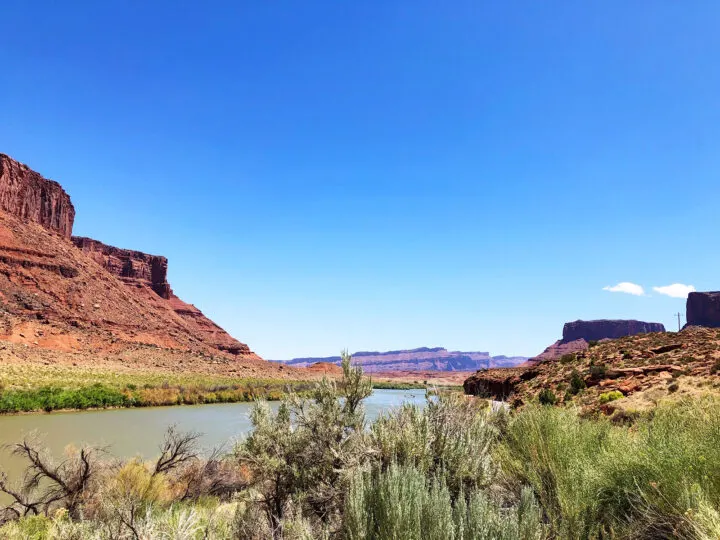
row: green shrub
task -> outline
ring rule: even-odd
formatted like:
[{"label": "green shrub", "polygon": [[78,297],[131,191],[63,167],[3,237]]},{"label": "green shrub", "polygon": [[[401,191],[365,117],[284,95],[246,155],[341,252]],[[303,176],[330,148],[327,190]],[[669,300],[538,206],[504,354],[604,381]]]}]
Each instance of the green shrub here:
[{"label": "green shrub", "polygon": [[540,510],[530,490],[523,490],[518,504],[510,508],[503,508],[482,491],[474,490],[467,494],[462,493],[454,499],[441,476],[428,478],[424,473],[412,467],[392,464],[387,470],[359,473],[352,480],[345,508],[343,525],[345,537],[349,540],[391,539],[426,540],[466,539],[481,540],[539,540],[546,537]]},{"label": "green shrub", "polygon": [[547,517],[552,533],[561,539],[588,538],[599,533],[602,526],[596,506],[596,479],[598,472],[598,457],[611,445],[611,425],[605,420],[581,420],[575,411],[569,408],[543,407],[529,407],[510,421],[505,438],[501,441],[498,454],[505,476],[515,482],[531,487]]},{"label": "green shrub", "polygon": [[616,400],[621,399],[625,396],[619,391],[615,390],[615,391],[606,392],[599,395],[599,404],[605,404]]},{"label": "green shrub", "polygon": [[407,404],[377,419],[370,428],[371,447],[377,450],[379,462],[385,468],[394,463],[414,466],[430,477],[442,471],[454,497],[463,489],[489,485],[494,478],[495,469],[490,456],[492,447],[498,436],[498,429],[493,425],[489,409],[484,401],[470,400],[459,394],[446,393],[435,397],[428,397],[425,408]]},{"label": "green shrub", "polygon": [[569,392],[573,395],[577,394],[586,388],[586,384],[584,380],[576,369],[572,371],[570,381],[570,388]]},{"label": "green shrub", "polygon": [[597,365],[591,365],[589,371],[591,376],[596,379],[600,378],[604,378],[607,373],[608,369],[605,364],[601,364]]},{"label": "green shrub", "polygon": [[577,357],[575,353],[567,353],[569,354],[565,354],[560,357],[560,363],[563,364],[569,364],[574,363],[577,359]]},{"label": "green shrub", "polygon": [[555,394],[552,389],[548,388],[543,388],[538,395],[538,399],[541,405],[553,405],[557,403],[557,398]]},{"label": "green shrub", "polygon": [[131,406],[133,400],[116,389],[97,383],[96,384],[76,389],[67,389],[56,387],[44,387],[34,390],[12,390],[3,392],[0,396],[0,412],[4,413],[13,412],[45,410],[101,408]]},{"label": "green shrub", "polygon": [[710,373],[713,374],[718,374],[716,373],[720,372],[720,359],[719,359],[715,361],[715,363],[711,366]]},{"label": "green shrub", "polygon": [[282,402],[277,412],[273,413],[266,403],[258,403],[251,413],[253,432],[235,449],[235,457],[240,465],[248,471],[254,488],[262,497],[262,506],[272,525],[272,530],[278,530],[284,520],[288,518],[288,508],[294,500],[302,499],[306,509],[319,519],[337,515],[343,503],[346,484],[351,469],[363,465],[369,457],[362,401],[372,393],[371,381],[364,377],[361,368],[352,366],[350,356],[343,352],[342,368],[344,377],[337,383],[325,379],[315,388],[311,400],[292,395]]},{"label": "green shrub", "polygon": [[621,430],[623,442],[603,459],[597,487],[598,503],[606,515],[612,516],[618,528],[622,527],[627,537],[638,538],[716,538],[719,530],[720,477],[717,473],[717,465],[720,461],[720,401],[708,398],[658,406],[651,417],[640,418],[632,430]]}]

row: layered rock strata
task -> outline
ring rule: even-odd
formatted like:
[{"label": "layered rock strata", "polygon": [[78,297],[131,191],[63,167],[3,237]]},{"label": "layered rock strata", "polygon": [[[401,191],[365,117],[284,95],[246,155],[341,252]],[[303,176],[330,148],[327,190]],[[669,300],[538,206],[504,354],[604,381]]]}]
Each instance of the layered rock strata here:
[{"label": "layered rock strata", "polygon": [[113,247],[93,239],[73,236],[71,241],[80,249],[111,273],[131,285],[137,284],[146,286],[153,290],[157,295],[168,300],[173,294],[167,279],[168,259],[162,256],[152,255],[141,252]]},{"label": "layered rock strata", "polygon": [[20,163],[4,154],[0,154],[0,210],[11,214],[24,220],[32,221],[67,238],[71,237],[75,216],[75,210],[69,196],[64,190],[59,183],[46,179],[26,165]]}]

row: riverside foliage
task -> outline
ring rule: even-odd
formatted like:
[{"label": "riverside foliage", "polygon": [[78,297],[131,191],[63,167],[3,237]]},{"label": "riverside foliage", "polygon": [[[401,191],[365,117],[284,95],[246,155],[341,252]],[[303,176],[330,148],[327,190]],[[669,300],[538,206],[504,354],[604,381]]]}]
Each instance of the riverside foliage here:
[{"label": "riverside foliage", "polygon": [[429,397],[425,408],[406,405],[366,425],[362,401],[372,392],[370,383],[345,355],[341,382],[319,382],[308,396],[287,395],[276,414],[260,401],[251,415],[255,430],[227,455],[198,456],[197,436],[170,430],[156,462],[148,463],[133,460],[117,464],[91,448],[70,450],[65,462],[53,463],[33,439],[18,443],[13,450],[29,462],[26,477],[15,483],[0,475],[0,488],[10,502],[1,515],[0,537],[11,539],[193,539],[216,538],[241,539],[453,540],[632,539],[683,538],[706,540],[720,537],[720,402],[710,398],[658,406],[652,415],[637,418],[632,425],[616,425],[605,419],[582,419],[573,408],[535,405],[518,412],[495,411],[485,402],[450,393]]}]

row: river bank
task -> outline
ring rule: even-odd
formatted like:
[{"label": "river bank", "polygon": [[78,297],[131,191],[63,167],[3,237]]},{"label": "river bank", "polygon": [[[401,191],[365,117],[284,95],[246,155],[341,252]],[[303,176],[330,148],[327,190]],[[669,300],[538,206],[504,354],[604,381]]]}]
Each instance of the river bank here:
[{"label": "river bank", "polygon": [[[261,399],[272,401],[279,400],[290,390],[301,394],[310,390],[320,377],[315,377],[302,380],[263,378],[247,378],[191,372],[185,373],[137,370],[116,371],[108,369],[61,365],[11,364],[0,366],[0,414],[47,412],[65,410],[83,410],[249,402]],[[400,390],[425,389],[426,385],[401,381],[379,380],[373,382],[374,388]]]}]

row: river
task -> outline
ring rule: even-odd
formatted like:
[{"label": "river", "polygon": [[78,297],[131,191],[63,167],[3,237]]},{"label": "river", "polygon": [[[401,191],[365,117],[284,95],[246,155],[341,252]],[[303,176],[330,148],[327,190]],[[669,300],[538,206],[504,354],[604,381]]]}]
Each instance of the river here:
[{"label": "river", "polygon": [[[233,442],[251,430],[249,415],[253,403],[235,403],[206,405],[44,413],[7,416],[0,416],[0,445],[18,442],[32,432],[36,432],[52,455],[59,459],[68,445],[80,446],[86,444],[106,447],[113,456],[124,458],[139,456],[145,459],[153,459],[159,453],[158,447],[168,426],[175,425],[182,431],[194,431],[202,434],[201,443],[205,449],[221,446],[229,450]],[[383,412],[400,405],[404,402],[424,403],[425,390],[376,390],[365,402],[366,418],[371,421]],[[6,472],[11,477],[16,477],[22,469],[22,461],[9,455],[7,449],[1,449],[0,454],[0,471]],[[279,403],[271,403],[271,407],[277,408]]]}]

